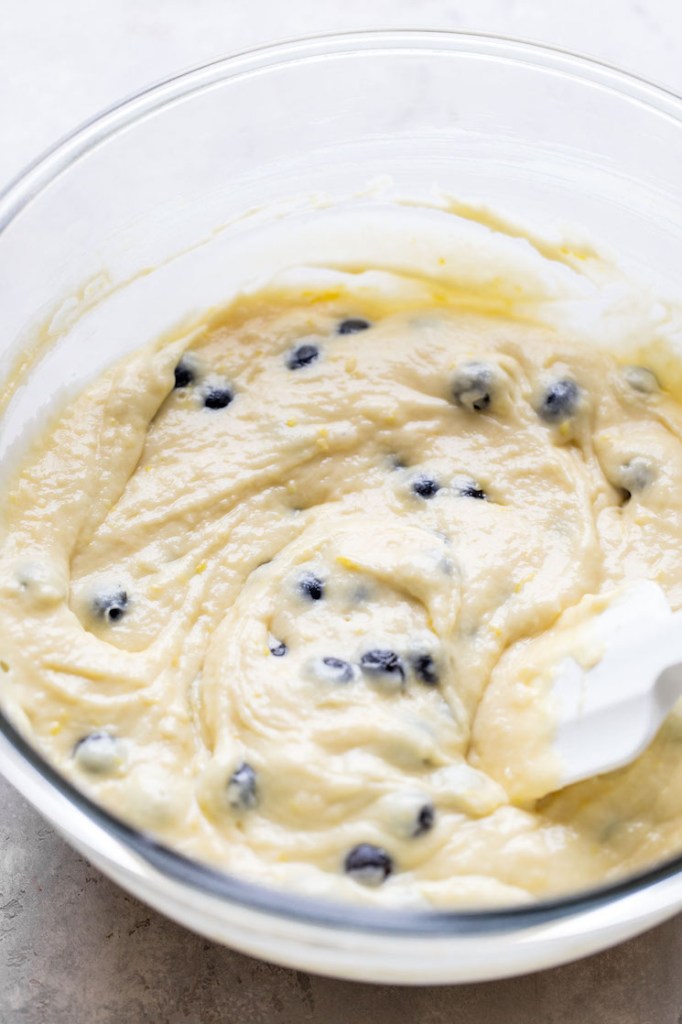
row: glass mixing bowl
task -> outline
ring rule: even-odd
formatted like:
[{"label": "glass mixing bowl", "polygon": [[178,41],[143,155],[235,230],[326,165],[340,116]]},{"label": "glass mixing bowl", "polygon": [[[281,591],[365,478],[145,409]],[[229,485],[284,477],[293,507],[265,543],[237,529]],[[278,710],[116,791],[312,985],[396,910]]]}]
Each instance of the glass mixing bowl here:
[{"label": "glass mixing bowl", "polygon": [[[682,263],[682,100],[660,88],[611,68],[564,53],[500,38],[433,32],[371,32],[292,42],[221,60],[163,83],[112,108],[71,135],[24,172],[0,197],[0,343],[5,368],[19,365],[18,388],[3,384],[0,453],[5,465],[57,393],[78,388],[97,371],[200,309],[219,303],[245,278],[275,268],[287,255],[277,231],[284,224],[305,242],[315,194],[318,212],[327,204],[343,210],[372,201],[378,187],[367,183],[389,174],[398,193],[427,197],[434,183],[472,204],[483,202],[523,223],[549,228],[562,222],[581,224],[632,269],[655,280],[662,291],[675,288]],[[108,815],[56,774],[2,717],[0,724],[0,769],[72,845],[120,884],[162,912],[211,938],[279,963],[347,978],[410,983],[467,981],[511,975],[573,959],[632,935],[674,913],[682,904],[682,857],[614,885],[520,908],[476,912],[390,911],[323,902],[254,885],[190,861]]]}]

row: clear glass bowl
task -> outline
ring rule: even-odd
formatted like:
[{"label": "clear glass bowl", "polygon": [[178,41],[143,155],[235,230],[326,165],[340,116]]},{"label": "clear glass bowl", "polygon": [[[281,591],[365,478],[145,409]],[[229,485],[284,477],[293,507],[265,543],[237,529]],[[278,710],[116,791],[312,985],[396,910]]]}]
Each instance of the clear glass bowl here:
[{"label": "clear glass bowl", "polygon": [[[21,357],[20,388],[2,392],[0,453],[5,461],[58,390],[78,387],[95,372],[197,310],[220,302],[246,277],[275,267],[288,255],[273,244],[279,224],[300,225],[304,242],[312,194],[325,195],[345,209],[368,200],[367,181],[389,174],[400,194],[427,197],[434,183],[466,201],[484,203],[530,225],[581,224],[625,262],[666,290],[675,289],[682,261],[682,100],[648,83],[567,53],[499,38],[434,32],[376,32],[303,40],[232,57],[169,80],[103,113],[54,148],[11,184],[0,198],[0,348],[5,368]],[[468,981],[514,974],[566,961],[625,938],[674,913],[682,904],[682,857],[612,886],[522,908],[479,912],[421,912],[369,910],[266,889],[191,862],[109,816],[58,776],[1,718],[0,766],[9,780],[88,858],[136,895],[196,931],[272,961],[348,978],[414,983]]]}]

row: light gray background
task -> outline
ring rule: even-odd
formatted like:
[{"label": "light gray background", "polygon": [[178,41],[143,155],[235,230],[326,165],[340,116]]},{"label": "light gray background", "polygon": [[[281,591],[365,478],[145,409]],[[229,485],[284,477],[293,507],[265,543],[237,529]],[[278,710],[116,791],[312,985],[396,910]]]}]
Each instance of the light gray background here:
[{"label": "light gray background", "polygon": [[[0,1024],[260,1024],[350,1024],[354,1022],[440,1024],[682,1024],[682,917],[612,951],[566,967],[506,982],[433,989],[401,989],[331,981],[261,963],[198,938],[156,914],[118,889],[67,847],[18,796],[0,781]],[[434,27],[503,33],[558,45],[619,64],[682,92],[682,0],[312,0],[0,0],[0,184],[61,134],[120,97],[177,70],[232,51],[296,35],[368,27]]]}]

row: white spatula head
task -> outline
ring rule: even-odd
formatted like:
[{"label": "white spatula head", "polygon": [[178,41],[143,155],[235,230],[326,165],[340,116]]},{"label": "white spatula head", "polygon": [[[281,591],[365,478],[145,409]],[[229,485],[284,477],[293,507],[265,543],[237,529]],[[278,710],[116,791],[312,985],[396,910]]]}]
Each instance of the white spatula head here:
[{"label": "white spatula head", "polygon": [[499,782],[514,802],[524,805],[578,781],[616,769],[634,760],[649,744],[682,691],[682,612],[673,613],[660,586],[645,580],[619,588],[608,595],[588,595],[561,615],[552,629],[510,650],[494,671],[473,723],[470,751],[471,763]]},{"label": "white spatula head", "polygon": [[558,788],[622,766],[632,761],[647,747],[682,691],[682,670],[676,667],[682,660],[682,620],[670,608],[662,589],[653,582],[644,581],[625,588],[589,626],[603,652],[594,666],[586,669],[580,665],[580,656],[566,658],[558,665],[552,688],[553,712],[556,719],[554,746],[562,767]]}]

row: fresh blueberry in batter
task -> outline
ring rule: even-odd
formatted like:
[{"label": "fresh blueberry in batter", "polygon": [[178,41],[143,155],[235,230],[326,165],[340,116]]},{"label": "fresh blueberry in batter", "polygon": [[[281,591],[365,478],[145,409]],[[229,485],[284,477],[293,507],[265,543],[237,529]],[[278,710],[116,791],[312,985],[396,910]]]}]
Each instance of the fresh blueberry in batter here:
[{"label": "fresh blueberry in batter", "polygon": [[309,365],[319,358],[319,350],[317,346],[310,344],[302,344],[290,352],[287,358],[287,365],[290,370],[296,370]]},{"label": "fresh blueberry in batter", "polygon": [[78,767],[93,774],[104,774],[110,771],[118,765],[120,760],[120,746],[116,738],[106,731],[99,730],[81,738],[74,746],[73,755]]},{"label": "fresh blueberry in batter", "polygon": [[440,489],[440,484],[434,478],[424,474],[421,474],[412,481],[412,491],[418,496],[425,499],[429,499],[435,496]]},{"label": "fresh blueberry in batter", "polygon": [[94,612],[97,617],[104,620],[109,623],[114,623],[121,620],[126,613],[128,604],[128,596],[126,591],[121,588],[110,589],[99,593],[95,596],[92,603]]},{"label": "fresh blueberry in batter", "polygon": [[655,477],[655,472],[653,467],[647,459],[641,456],[634,456],[620,466],[612,482],[622,493],[622,503],[626,504],[631,498],[634,493],[640,492],[652,483]]},{"label": "fresh blueberry in batter", "polygon": [[550,424],[558,424],[571,417],[576,412],[581,394],[578,385],[572,379],[561,379],[552,383],[546,390],[536,410],[541,419]]},{"label": "fresh blueberry in batter", "polygon": [[337,328],[337,333],[341,335],[346,335],[360,332],[370,328],[371,324],[367,320],[360,318],[350,318],[341,322]]},{"label": "fresh blueberry in batter", "polygon": [[358,882],[368,886],[377,886],[381,884],[389,877],[393,870],[393,861],[390,855],[380,847],[367,843],[362,843],[352,848],[346,856],[344,864],[345,872]]},{"label": "fresh blueberry in batter", "polygon": [[222,409],[228,406],[232,401],[234,396],[229,388],[221,387],[213,387],[204,394],[204,404],[206,408],[214,410]]},{"label": "fresh blueberry in batter", "polygon": [[316,674],[320,677],[327,681],[335,683],[344,684],[352,681],[354,674],[353,669],[350,663],[341,659],[331,656],[327,656],[316,660],[315,665]]},{"label": "fresh blueberry in batter", "polygon": [[658,379],[654,372],[647,368],[642,366],[628,366],[623,370],[625,379],[632,389],[642,394],[653,394],[660,390],[660,384]]},{"label": "fresh blueberry in batter", "polygon": [[462,497],[466,497],[481,500],[487,500],[487,495],[484,489],[479,486],[475,481],[463,478],[455,481],[455,486],[457,494]]},{"label": "fresh blueberry in batter", "polygon": [[281,657],[287,654],[288,649],[286,643],[274,639],[270,641],[269,648],[271,654],[276,657]]},{"label": "fresh blueberry in batter", "polygon": [[324,596],[325,587],[323,581],[315,574],[311,572],[306,572],[299,578],[298,586],[301,593],[307,598],[313,601],[321,600]]},{"label": "fresh blueberry in batter", "polygon": [[495,376],[493,369],[487,364],[475,361],[471,361],[462,365],[457,371],[452,383],[452,393],[456,403],[462,407],[471,411],[482,412],[489,409],[493,400]]},{"label": "fresh blueberry in batter", "polygon": [[405,670],[401,659],[395,652],[385,649],[375,649],[363,654],[360,660],[361,669],[367,675],[378,678],[385,677],[396,682],[402,683],[405,678]]},{"label": "fresh blueberry in batter", "polygon": [[426,803],[420,809],[417,816],[414,830],[412,833],[412,837],[416,838],[426,833],[432,829],[435,819],[435,809],[431,803]]},{"label": "fresh blueberry in batter", "polygon": [[195,375],[191,367],[182,359],[175,368],[174,373],[174,389],[184,388],[193,383],[195,379]]},{"label": "fresh blueberry in batter", "polygon": [[435,686],[439,683],[439,678],[434,659],[429,653],[422,653],[414,656],[410,659],[413,670],[418,680],[428,686]]},{"label": "fresh blueberry in batter", "polygon": [[245,761],[235,771],[230,778],[227,787],[227,795],[229,806],[236,810],[245,810],[254,808],[257,803],[257,782],[255,770]]}]

